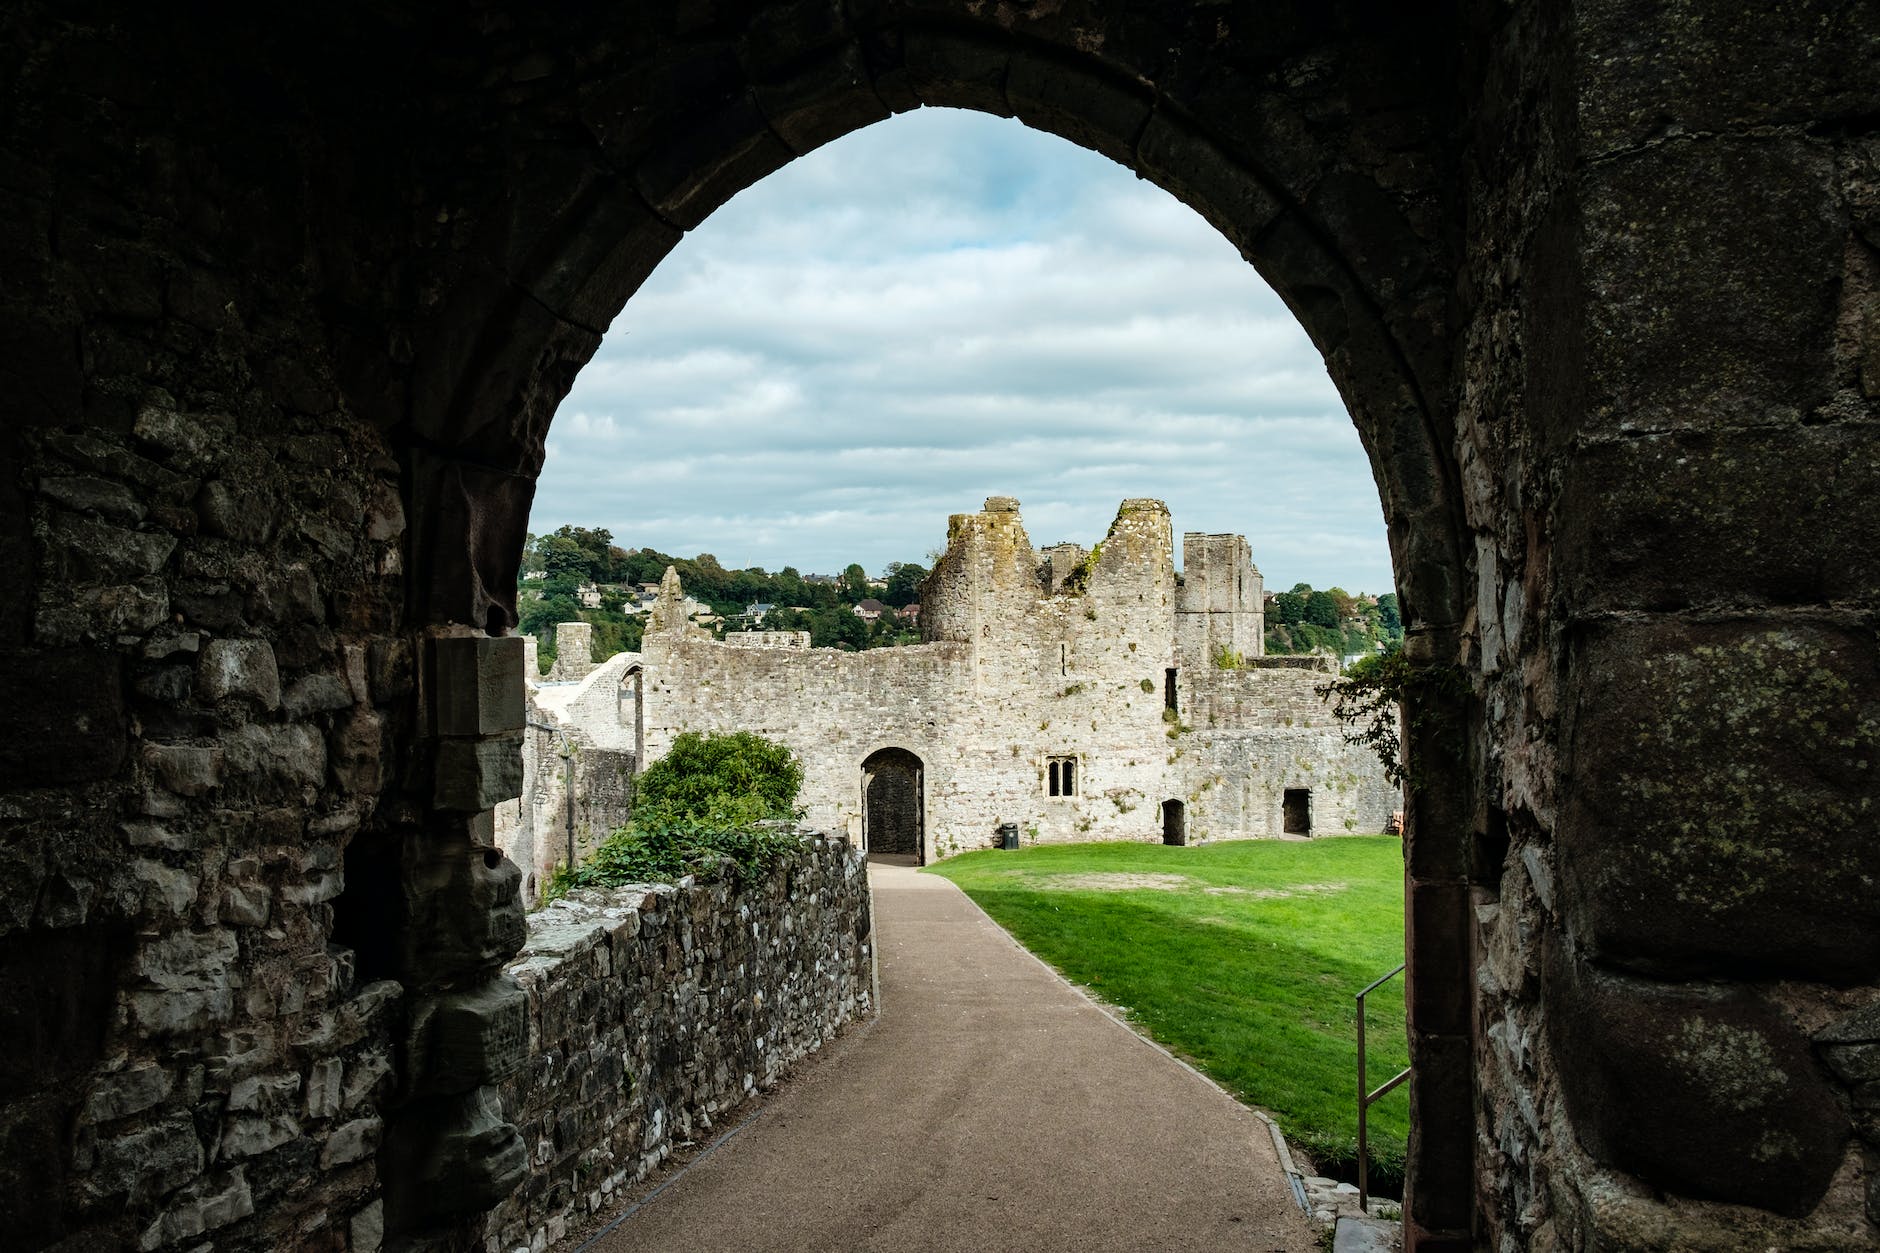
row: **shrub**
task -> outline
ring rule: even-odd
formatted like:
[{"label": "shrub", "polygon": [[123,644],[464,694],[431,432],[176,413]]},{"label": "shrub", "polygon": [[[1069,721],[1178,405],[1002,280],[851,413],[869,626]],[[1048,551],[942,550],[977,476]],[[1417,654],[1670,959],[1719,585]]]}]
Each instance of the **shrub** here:
[{"label": "shrub", "polygon": [[650,828],[682,821],[718,827],[733,827],[767,819],[788,819],[795,816],[794,805],[803,780],[802,768],[785,746],[748,732],[707,735],[687,731],[676,738],[667,754],[649,766],[635,781],[633,804],[634,823]]},{"label": "shrub", "polygon": [[558,866],[543,897],[546,904],[575,888],[597,888],[632,883],[672,882],[689,874],[707,882],[726,878],[743,887],[764,877],[786,853],[798,846],[800,837],[786,824],[774,823],[728,826],[680,820],[649,826],[637,820],[611,834],[580,867]]},{"label": "shrub", "polygon": [[635,780],[633,815],[628,825],[613,832],[580,867],[558,867],[543,897],[546,903],[574,888],[613,886],[626,883],[673,881],[691,873],[706,881],[728,877],[741,886],[762,878],[799,839],[785,823],[799,815],[794,806],[802,781],[802,768],[786,747],[750,733],[707,735],[688,732],[676,738],[670,751]]}]

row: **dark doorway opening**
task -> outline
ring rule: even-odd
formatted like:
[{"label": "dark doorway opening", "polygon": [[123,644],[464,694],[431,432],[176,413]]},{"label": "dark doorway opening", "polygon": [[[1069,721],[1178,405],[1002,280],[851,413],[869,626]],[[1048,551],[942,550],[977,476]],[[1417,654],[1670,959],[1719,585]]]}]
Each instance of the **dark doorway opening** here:
[{"label": "dark doorway opening", "polygon": [[863,843],[867,854],[910,859],[917,863],[925,862],[923,764],[918,756],[901,748],[885,748],[870,755],[862,764],[863,818]]},{"label": "dark doorway opening", "polygon": [[1289,789],[1284,790],[1282,808],[1282,829],[1285,834],[1308,836],[1312,835],[1311,793],[1309,789]]},{"label": "dark doorway opening", "polygon": [[1163,841],[1165,845],[1174,846],[1186,845],[1185,803],[1181,800],[1172,799],[1162,802],[1162,819]]}]

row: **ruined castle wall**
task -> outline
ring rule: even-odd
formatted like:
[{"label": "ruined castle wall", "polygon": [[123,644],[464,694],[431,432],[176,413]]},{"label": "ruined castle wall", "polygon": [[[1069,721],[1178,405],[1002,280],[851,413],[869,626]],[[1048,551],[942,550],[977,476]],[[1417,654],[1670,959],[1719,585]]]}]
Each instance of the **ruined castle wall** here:
[{"label": "ruined castle wall", "polygon": [[624,671],[640,662],[639,654],[621,653],[594,667],[578,684],[539,683],[530,678],[520,796],[495,806],[493,843],[523,869],[522,899],[531,905],[539,899],[556,867],[569,862],[570,830],[576,864],[630,817],[631,781],[636,769],[634,714],[631,696],[621,698]]},{"label": "ruined castle wall", "polygon": [[1403,808],[1402,792],[1385,781],[1375,756],[1368,749],[1346,744],[1339,730],[1301,726],[1253,731],[1200,731],[1181,737],[1182,798],[1187,802],[1190,839],[1282,837],[1282,802],[1287,789],[1304,789],[1310,793],[1311,835],[1372,834],[1384,831],[1393,814]]},{"label": "ruined castle wall", "polygon": [[[927,857],[991,845],[1001,823],[1015,823],[1030,841],[1161,838],[1160,805],[1171,798],[1199,805],[1196,839],[1277,835],[1280,788],[1315,779],[1323,831],[1379,830],[1397,805],[1377,801],[1385,790],[1376,762],[1346,750],[1312,687],[1330,677],[1315,668],[1279,663],[1236,672],[1194,662],[1176,649],[1175,625],[1182,617],[1209,619],[1228,642],[1260,596],[1258,577],[1240,537],[1200,537],[1221,554],[1212,593],[1205,570],[1183,590],[1176,585],[1169,514],[1160,501],[1126,500],[1099,549],[1071,573],[1055,570],[1031,548],[1014,501],[995,497],[983,512],[952,517],[949,548],[922,593],[930,644],[864,652],[732,647],[675,622],[650,629],[644,646],[648,759],[657,759],[680,731],[753,731],[789,745],[806,767],[801,800],[812,822],[863,837],[862,761],[879,748],[902,747],[922,758]],[[1051,795],[1052,761],[1072,761],[1077,779],[1073,794]],[[1202,731],[1241,731],[1216,760]],[[602,701],[574,724],[615,715]],[[1175,670],[1176,710],[1166,709],[1169,670]],[[1234,804],[1200,802],[1208,792],[1236,797]],[[1178,614],[1176,599],[1186,591],[1192,613]]]},{"label": "ruined castle wall", "polygon": [[926,762],[928,788],[948,789],[952,758],[940,751],[941,733],[960,692],[970,687],[969,651],[955,644],[937,644],[861,651],[737,648],[699,638],[680,638],[650,633],[643,652],[647,663],[647,757],[657,761],[681,732],[751,731],[789,746],[806,768],[800,799],[810,824],[860,838],[861,761],[880,747],[902,747]]},{"label": "ruined castle wall", "polygon": [[556,655],[549,678],[555,682],[581,682],[592,670],[593,626],[585,622],[563,622],[556,625]]},{"label": "ruined castle wall", "polygon": [[[532,905],[546,888],[556,868],[569,863],[570,842],[577,865],[630,817],[634,754],[588,744],[578,733],[532,731],[525,739],[522,795],[495,808],[493,843],[523,870],[522,901]],[[564,758],[564,746],[573,750]]]},{"label": "ruined castle wall", "polygon": [[1226,668],[1210,663],[1189,670],[1190,701],[1184,719],[1198,728],[1259,727],[1336,729],[1339,725],[1331,713],[1331,705],[1318,691],[1338,678],[1337,664],[1332,658],[1309,658],[1309,665],[1268,665],[1269,658],[1255,665]]},{"label": "ruined castle wall", "polygon": [[1182,655],[1199,663],[1212,663],[1224,656],[1242,660],[1264,656],[1264,583],[1253,561],[1247,540],[1241,535],[1188,533],[1183,538],[1183,577],[1178,597],[1177,646]]},{"label": "ruined castle wall", "polygon": [[600,1212],[617,1194],[665,1160],[675,1143],[708,1138],[717,1122],[753,1093],[770,1087],[791,1063],[819,1048],[847,1023],[873,1012],[872,922],[864,858],[847,841],[808,833],[800,849],[757,883],[636,887],[579,893],[531,916],[527,947],[509,969],[527,996],[527,1063],[501,1090],[505,1114],[520,1127],[529,1153],[529,1176],[484,1223],[490,1248],[537,1248],[564,1235],[569,1221]]},{"label": "ruined castle wall", "polygon": [[620,653],[596,665],[572,687],[538,684],[531,699],[549,722],[575,731],[585,743],[611,750],[631,753],[635,747],[631,688],[634,681],[626,672],[643,661],[638,653]]}]

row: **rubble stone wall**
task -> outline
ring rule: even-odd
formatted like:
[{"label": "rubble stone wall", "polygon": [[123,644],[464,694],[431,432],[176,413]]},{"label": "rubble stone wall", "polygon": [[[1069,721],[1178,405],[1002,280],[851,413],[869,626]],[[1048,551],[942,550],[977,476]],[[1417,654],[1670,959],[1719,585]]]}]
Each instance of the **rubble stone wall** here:
[{"label": "rubble stone wall", "polygon": [[395,463],[373,433],[332,413],[317,421],[232,395],[208,402],[201,377],[175,397],[148,390],[121,432],[47,430],[32,441],[27,473],[38,556],[35,636],[60,647],[8,695],[15,708],[78,708],[86,717],[68,750],[40,740],[30,750],[70,754],[36,789],[10,795],[2,933],[15,936],[0,994],[6,1037],[23,1047],[5,1140],[24,1207],[7,1228],[26,1248],[75,1229],[97,1242],[153,1250],[211,1241],[226,1249],[285,1247],[318,1228],[370,1249],[382,1221],[376,1158],[404,998],[400,985],[361,974],[353,951],[332,942],[347,849],[374,820],[389,751],[409,737],[399,711],[414,682],[410,644],[383,631],[398,620],[396,573],[404,524]]},{"label": "rubble stone wall", "polygon": [[[1430,861],[1413,872],[1472,881],[1464,945],[1478,955],[1473,997],[1430,994],[1428,1022],[1470,1021],[1479,1149],[1474,1185],[1480,1230],[1507,1248],[1847,1248],[1880,1246],[1880,840],[1870,775],[1880,747],[1874,522],[1834,495],[1876,482],[1880,399],[1880,9],[1822,3],[1759,11],[1675,4],[1669,27],[1647,5],[1599,1],[1527,8],[1481,47],[1470,81],[1528,85],[1477,116],[1467,193],[1476,232],[1498,244],[1469,249],[1467,282],[1483,296],[1463,334],[1472,347],[1457,417],[1477,587],[1464,661],[1484,689],[1485,790],[1471,826],[1470,865]],[[1434,907],[1411,927],[1436,930]]]},{"label": "rubble stone wall", "polygon": [[[1177,581],[1168,511],[1159,501],[1126,500],[1102,545],[1065,573],[1065,550],[1043,555],[1030,546],[1015,500],[994,497],[983,511],[951,518],[949,546],[922,592],[925,644],[878,650],[751,648],[716,642],[679,616],[654,613],[639,654],[609,660],[594,679],[643,671],[646,756],[655,761],[685,731],[752,731],[789,745],[806,768],[801,798],[811,822],[867,840],[862,762],[883,748],[906,749],[921,760],[926,859],[995,843],[1000,823],[1016,822],[1027,842],[1096,839],[1162,840],[1161,803],[1184,800],[1191,839],[1278,836],[1283,790],[1312,788],[1318,834],[1381,830],[1402,802],[1369,752],[1348,747],[1317,688],[1334,676],[1321,665],[1261,657],[1261,579],[1241,536],[1191,536],[1185,548],[1195,567]],[[543,687],[536,703],[559,702],[565,731],[595,742],[620,741],[635,708],[594,688],[566,696]],[[1077,783],[1072,795],[1052,795],[1049,762],[1073,759]],[[1176,709],[1167,708],[1169,671],[1174,670]]]},{"label": "rubble stone wall", "polygon": [[529,1153],[529,1177],[486,1221],[490,1247],[512,1250],[559,1239],[570,1220],[599,1212],[614,1195],[662,1163],[676,1142],[708,1139],[721,1119],[754,1093],[769,1088],[790,1064],[820,1048],[847,1024],[873,1013],[872,919],[864,857],[845,840],[809,832],[799,849],[762,880],[745,887],[691,884],[582,891],[532,915],[527,946],[508,970],[527,997],[527,1058],[519,1072],[501,1087],[505,1112],[520,1128]]}]

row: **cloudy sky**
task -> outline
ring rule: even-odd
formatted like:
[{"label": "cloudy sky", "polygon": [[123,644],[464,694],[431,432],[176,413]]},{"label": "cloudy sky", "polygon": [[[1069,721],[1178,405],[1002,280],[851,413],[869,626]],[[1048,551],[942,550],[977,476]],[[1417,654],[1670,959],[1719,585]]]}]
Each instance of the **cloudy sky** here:
[{"label": "cloudy sky", "polygon": [[1288,311],[1230,245],[1190,209],[1106,159],[1003,118],[930,108],[860,131],[800,159],[737,197],[681,242],[625,309],[555,417],[530,527],[607,526],[619,544],[682,554],[714,553],[726,566],[832,572],[855,560],[872,572],[943,546],[947,514],[975,510],[989,494],[1018,496],[1033,543],[1099,540],[1123,497],[1157,496],[1170,504],[1176,531],[1244,532],[1270,588],[1302,582],[1381,593],[1392,586],[1378,495],[1356,434],[1316,352]]}]

